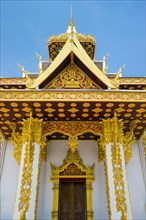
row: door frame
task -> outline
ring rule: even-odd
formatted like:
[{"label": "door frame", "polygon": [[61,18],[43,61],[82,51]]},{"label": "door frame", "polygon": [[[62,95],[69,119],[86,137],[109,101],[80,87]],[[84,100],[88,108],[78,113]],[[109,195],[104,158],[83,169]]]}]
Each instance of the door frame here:
[{"label": "door frame", "polygon": [[85,179],[86,187],[86,198],[87,216],[87,220],[93,220],[92,200],[92,183],[95,178],[94,175],[94,163],[91,167],[85,166],[84,166],[81,158],[80,158],[78,150],[76,148],[73,152],[71,149],[69,149],[65,158],[62,165],[60,166],[54,166],[51,164],[52,171],[52,175],[50,179],[53,181],[53,205],[52,216],[52,220],[58,220],[58,218],[59,212],[58,214],[59,208],[59,183],[61,179]]}]

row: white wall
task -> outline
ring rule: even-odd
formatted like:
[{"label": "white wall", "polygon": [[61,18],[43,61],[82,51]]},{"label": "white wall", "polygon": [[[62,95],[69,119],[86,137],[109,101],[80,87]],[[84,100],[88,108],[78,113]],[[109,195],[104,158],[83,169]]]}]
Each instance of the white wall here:
[{"label": "white wall", "polygon": [[14,207],[15,197],[16,188],[17,184],[18,172],[19,168],[13,156],[13,152],[14,146],[9,142],[7,142],[5,156],[2,173],[1,180],[1,188],[0,186],[1,194],[1,209],[0,207],[1,219],[3,220],[12,219]]},{"label": "white wall", "polygon": [[129,162],[127,166],[128,179],[129,185],[130,196],[131,198],[132,210],[133,218],[136,220],[145,220],[146,218],[146,192],[142,170],[139,152],[138,145],[137,141],[136,143],[132,145],[132,158]]},{"label": "white wall", "polygon": [[[44,219],[51,220],[52,203],[53,195],[53,191],[52,189],[53,185],[50,179],[51,174],[50,165],[50,161],[53,165],[58,166],[62,165],[63,160],[65,157],[68,149],[67,142],[69,141],[50,141],[48,144],[47,162],[42,164],[41,171],[40,192],[39,196],[38,215],[38,219],[42,220]],[[96,142],[92,141],[80,141],[78,149],[80,155],[83,160],[83,164],[87,166],[91,166],[95,162],[95,174],[96,178],[93,184],[93,202],[94,220],[102,220],[108,219],[107,208],[106,195],[105,182],[103,162],[98,163],[97,154],[97,146]],[[6,149],[5,158],[4,162],[2,175],[1,180],[1,219],[5,220],[12,219],[14,206],[15,196],[18,174],[18,166],[13,156],[13,150],[14,148],[11,143],[8,142]],[[146,208],[145,199],[145,193],[144,184],[141,166],[138,148],[136,143],[132,146],[133,150],[133,156],[129,163],[127,167],[128,172],[129,188],[131,196],[132,207],[133,217],[136,220],[140,220],[145,219],[145,206]]]}]

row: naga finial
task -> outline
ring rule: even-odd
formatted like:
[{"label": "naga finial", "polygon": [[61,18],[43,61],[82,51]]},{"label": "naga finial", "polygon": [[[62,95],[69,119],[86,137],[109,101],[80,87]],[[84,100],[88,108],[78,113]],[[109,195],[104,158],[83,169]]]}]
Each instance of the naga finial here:
[{"label": "naga finial", "polygon": [[36,51],[36,55],[39,61],[42,62],[42,58]]},{"label": "naga finial", "polygon": [[109,55],[109,53],[108,53],[104,56],[103,57],[103,58],[104,63],[107,59]]},{"label": "naga finial", "polygon": [[18,64],[18,66],[21,70],[23,74],[24,72],[24,74],[27,79],[29,78],[28,74],[28,70],[27,72],[22,65]]},{"label": "naga finial", "polygon": [[103,74],[106,75],[108,69],[108,65],[105,65],[105,67],[102,71]]},{"label": "naga finial", "polygon": [[25,71],[24,67],[22,65],[18,64],[18,66],[21,70],[23,74]]},{"label": "naga finial", "polygon": [[119,68],[119,72],[122,73],[125,68],[125,63],[123,66]]},{"label": "naga finial", "polygon": [[36,51],[36,55],[39,61],[38,70],[40,75],[43,71],[42,68],[42,58]]}]

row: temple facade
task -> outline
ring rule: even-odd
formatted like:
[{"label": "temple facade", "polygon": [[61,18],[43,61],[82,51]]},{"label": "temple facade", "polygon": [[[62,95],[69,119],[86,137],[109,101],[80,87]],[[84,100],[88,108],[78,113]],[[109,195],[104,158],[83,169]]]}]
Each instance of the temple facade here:
[{"label": "temple facade", "polygon": [[19,65],[22,71],[22,78],[0,78],[0,133],[1,155],[1,219],[28,220],[42,219],[51,220],[99,220],[104,219],[117,220],[146,219],[146,214],[145,188],[146,184],[145,164],[146,152],[146,134],[145,130],[146,118],[146,95],[145,91],[146,85],[145,77],[122,77],[123,66],[116,73],[109,73],[106,62],[108,54],[98,61],[94,60],[96,41],[93,36],[80,34],[76,31],[72,18],[66,32],[57,36],[53,36],[48,39],[48,49],[49,59],[45,62],[40,55],[36,53],[38,60],[38,73],[29,73],[23,66]]}]

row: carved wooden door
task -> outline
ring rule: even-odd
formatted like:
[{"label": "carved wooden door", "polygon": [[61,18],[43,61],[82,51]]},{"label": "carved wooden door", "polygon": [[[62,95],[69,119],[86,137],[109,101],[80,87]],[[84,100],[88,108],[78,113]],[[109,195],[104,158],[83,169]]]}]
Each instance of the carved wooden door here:
[{"label": "carved wooden door", "polygon": [[59,200],[59,220],[86,220],[86,195],[85,182],[84,180],[80,181],[79,180],[75,181],[67,181],[63,180],[65,181],[60,181]]}]

